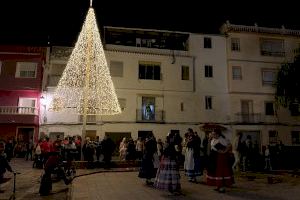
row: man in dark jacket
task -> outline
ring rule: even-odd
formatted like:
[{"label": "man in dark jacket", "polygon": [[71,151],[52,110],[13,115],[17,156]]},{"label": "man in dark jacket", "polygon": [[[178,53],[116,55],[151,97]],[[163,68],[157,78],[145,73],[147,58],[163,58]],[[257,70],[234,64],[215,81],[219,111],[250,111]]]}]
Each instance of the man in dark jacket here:
[{"label": "man in dark jacket", "polygon": [[72,182],[72,178],[74,177],[67,177],[65,171],[62,160],[62,158],[59,151],[49,152],[49,157],[46,162],[44,168],[44,173],[41,180],[39,192],[41,196],[45,196],[49,195],[52,189],[52,183],[51,174],[56,173],[59,177],[63,179],[66,185],[67,185]]},{"label": "man in dark jacket", "polygon": [[109,136],[105,135],[105,136],[101,143],[102,145],[102,150],[104,158],[103,159],[104,163],[104,167],[106,168],[110,168],[111,161],[113,152],[114,152],[115,148],[116,147],[114,142],[113,141]]},{"label": "man in dark jacket", "polygon": [[3,178],[6,171],[7,170],[11,172],[13,172],[11,167],[8,162],[6,158],[6,155],[4,154],[5,146],[3,142],[0,142],[0,183],[4,182],[3,181]]}]

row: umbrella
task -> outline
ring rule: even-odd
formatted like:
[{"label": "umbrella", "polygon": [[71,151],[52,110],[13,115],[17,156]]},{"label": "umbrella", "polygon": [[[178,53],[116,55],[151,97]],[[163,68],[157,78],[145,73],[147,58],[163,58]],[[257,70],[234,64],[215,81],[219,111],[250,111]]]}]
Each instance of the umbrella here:
[{"label": "umbrella", "polygon": [[225,130],[226,130],[226,127],[222,126],[218,124],[212,123],[206,123],[201,126],[200,127],[201,130],[204,131],[222,130],[220,131]]}]

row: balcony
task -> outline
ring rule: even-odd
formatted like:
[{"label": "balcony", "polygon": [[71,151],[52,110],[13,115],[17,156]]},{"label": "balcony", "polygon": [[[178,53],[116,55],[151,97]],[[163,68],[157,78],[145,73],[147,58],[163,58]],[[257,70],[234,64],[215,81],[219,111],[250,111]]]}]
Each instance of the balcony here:
[{"label": "balcony", "polygon": [[105,43],[106,44],[137,47],[146,48],[162,49],[171,50],[188,51],[188,47],[189,33],[169,31],[152,30],[142,29],[136,29],[116,27],[110,27],[106,26],[108,27],[104,27]]},{"label": "balcony", "polygon": [[155,112],[148,114],[146,114],[145,110],[141,109],[137,109],[136,112],[136,121],[139,122],[156,123],[163,123],[164,121],[164,111],[162,110],[156,110]]},{"label": "balcony", "polygon": [[[87,120],[86,118],[87,122],[87,123],[91,124],[95,124],[97,121],[96,122],[96,118],[97,120],[96,115],[87,115]],[[79,122],[83,123],[83,115],[79,115],[79,119],[78,117]]]},{"label": "balcony", "polygon": [[25,107],[9,106],[0,106],[0,115],[38,115],[38,111],[37,108],[33,107]]},{"label": "balcony", "polygon": [[285,56],[285,52],[279,51],[280,52],[270,51],[261,50],[261,55],[263,56],[267,56],[280,57],[284,57]]},{"label": "balcony", "polygon": [[240,113],[236,113],[236,122],[239,123],[250,123],[254,124],[257,123],[261,123],[262,121],[261,117],[261,113],[254,113],[248,114]]},{"label": "balcony", "polygon": [[39,123],[38,108],[30,107],[26,107],[8,106],[0,106],[0,124],[13,124],[38,125]]}]

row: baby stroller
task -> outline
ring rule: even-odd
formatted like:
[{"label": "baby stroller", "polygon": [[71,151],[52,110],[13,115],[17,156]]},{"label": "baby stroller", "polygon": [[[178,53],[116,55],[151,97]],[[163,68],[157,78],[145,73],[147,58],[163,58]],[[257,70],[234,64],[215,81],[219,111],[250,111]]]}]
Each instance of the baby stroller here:
[{"label": "baby stroller", "polygon": [[35,155],[33,163],[33,167],[32,165],[33,168],[43,169],[43,160],[41,155]]}]

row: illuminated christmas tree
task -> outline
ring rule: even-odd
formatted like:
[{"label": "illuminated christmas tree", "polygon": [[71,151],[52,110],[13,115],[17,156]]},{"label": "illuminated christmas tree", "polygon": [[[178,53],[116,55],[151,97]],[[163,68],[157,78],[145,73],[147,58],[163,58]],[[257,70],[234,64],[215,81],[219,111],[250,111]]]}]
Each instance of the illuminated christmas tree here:
[{"label": "illuminated christmas tree", "polygon": [[75,46],[72,52],[62,76],[54,93],[52,105],[50,109],[53,111],[60,111],[67,108],[75,110],[79,114],[86,118],[86,115],[112,115],[121,113],[121,111],[113,83],[110,74],[103,48],[93,8],[90,7],[81,31]]}]

